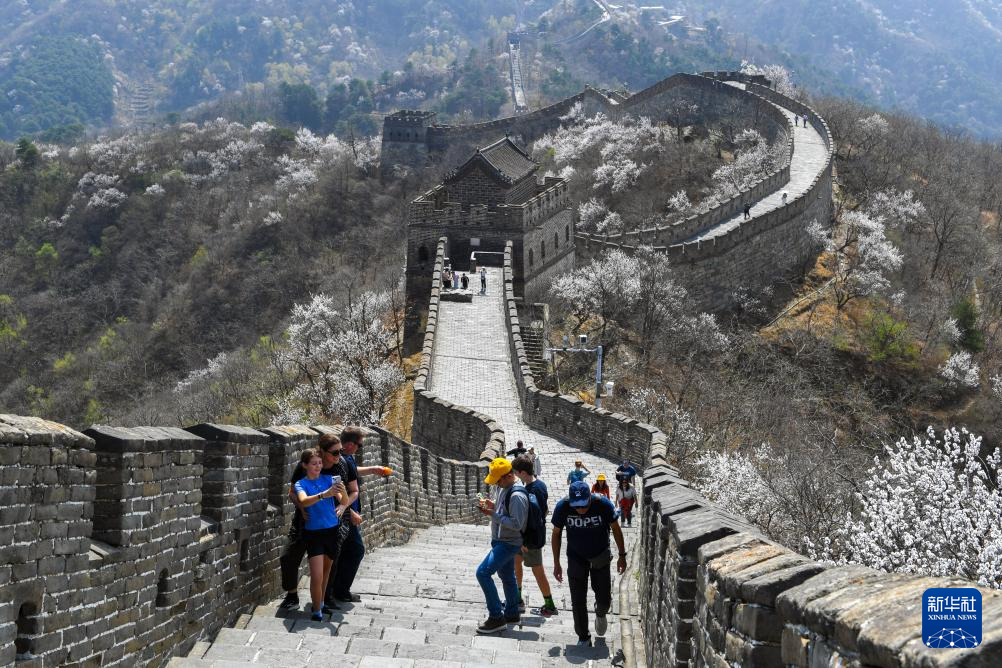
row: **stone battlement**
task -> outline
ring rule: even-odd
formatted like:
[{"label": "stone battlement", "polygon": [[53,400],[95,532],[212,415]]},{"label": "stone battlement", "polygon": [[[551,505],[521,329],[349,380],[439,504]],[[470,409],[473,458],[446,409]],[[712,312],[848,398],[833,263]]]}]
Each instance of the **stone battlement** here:
[{"label": "stone battlement", "polygon": [[439,185],[412,201],[409,208],[409,226],[479,227],[521,232],[537,226],[570,205],[567,183],[563,179],[546,177],[543,183],[536,186],[537,194],[521,204],[475,205],[466,205],[456,202],[443,201],[441,197],[447,193],[447,186]]},{"label": "stone battlement", "polygon": [[[0,415],[0,639],[0,665],[37,666],[116,666],[163,665],[170,656],[186,654],[197,640],[208,638],[278,592],[278,559],[294,509],[287,495],[289,478],[303,449],[315,445],[318,435],[332,427],[281,426],[260,430],[228,425],[204,424],[185,429],[152,427],[129,428],[94,426],[83,433],[37,418]],[[377,429],[369,429],[360,450],[360,462],[390,465],[397,473],[385,479],[367,479],[363,499],[363,531],[370,546],[400,544],[416,529],[446,522],[481,522],[474,495],[483,489],[484,463],[448,459]]]},{"label": "stone battlement", "polygon": [[[526,424],[576,443],[580,448],[616,461],[627,457],[643,465],[642,528],[639,562],[638,620],[648,665],[670,668],[694,666],[792,666],[798,668],[839,665],[890,668],[1002,665],[1002,593],[957,579],[882,573],[869,568],[820,564],[767,539],[746,520],[725,512],[693,490],[669,463],[668,437],[658,429],[623,415],[596,408],[575,398],[536,389],[522,339],[511,267],[511,246],[505,257],[506,325],[513,369]],[[920,609],[922,592],[929,587],[972,586],[983,592],[984,643],[976,649],[936,650],[923,645]]]}]

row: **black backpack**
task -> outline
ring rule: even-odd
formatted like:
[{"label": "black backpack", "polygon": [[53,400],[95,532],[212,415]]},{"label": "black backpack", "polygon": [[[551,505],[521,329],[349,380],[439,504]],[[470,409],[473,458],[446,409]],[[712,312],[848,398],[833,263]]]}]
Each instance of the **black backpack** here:
[{"label": "black backpack", "polygon": [[535,494],[529,493],[523,488],[519,488],[513,487],[509,495],[509,503],[510,501],[510,495],[516,492],[524,494],[527,498],[529,507],[527,519],[525,527],[522,531],[523,544],[530,549],[541,549],[545,544],[545,512],[540,506]]}]

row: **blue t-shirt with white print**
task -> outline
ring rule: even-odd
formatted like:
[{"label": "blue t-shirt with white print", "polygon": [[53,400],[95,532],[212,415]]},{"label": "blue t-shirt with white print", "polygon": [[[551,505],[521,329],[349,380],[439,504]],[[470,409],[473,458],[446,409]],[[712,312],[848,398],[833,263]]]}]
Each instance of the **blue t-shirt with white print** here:
[{"label": "blue t-shirt with white print", "polygon": [[561,499],[555,507],[551,521],[554,526],[565,530],[567,537],[567,556],[584,561],[598,556],[609,549],[609,534],[611,526],[615,519],[615,509],[611,501],[603,495],[593,494],[591,503],[586,513],[581,514],[571,507],[568,498]]}]

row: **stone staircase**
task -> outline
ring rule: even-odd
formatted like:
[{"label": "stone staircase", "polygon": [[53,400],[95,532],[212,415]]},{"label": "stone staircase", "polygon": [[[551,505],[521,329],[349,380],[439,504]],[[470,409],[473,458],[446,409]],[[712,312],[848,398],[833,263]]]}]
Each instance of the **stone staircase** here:
[{"label": "stone staircase", "polygon": [[521,332],[522,339],[530,369],[534,377],[538,379],[546,378],[547,373],[547,364],[544,359],[543,351],[546,344],[543,338],[543,333],[541,329],[529,326],[522,329]]},{"label": "stone staircase", "polygon": [[[510,666],[519,668],[622,665],[618,591],[637,581],[635,577],[620,577],[614,585],[613,608],[609,615],[609,628],[605,638],[596,638],[594,647],[579,647],[573,630],[568,586],[550,582],[560,614],[547,619],[527,611],[520,627],[513,626],[498,635],[477,636],[475,628],[486,615],[482,594],[473,573],[489,546],[489,527],[455,524],[425,529],[403,546],[373,550],[367,555],[353,589],[363,598],[359,604],[340,604],[342,609],[321,623],[308,620],[306,579],[300,585],[301,611],[280,611],[277,600],[257,607],[251,615],[242,615],[234,628],[222,629],[212,643],[199,643],[187,657],[171,659],[170,668],[216,668],[259,667],[288,668],[351,666],[389,668],[471,668],[479,666]],[[542,602],[530,572],[526,572],[525,593],[530,609]]]}]

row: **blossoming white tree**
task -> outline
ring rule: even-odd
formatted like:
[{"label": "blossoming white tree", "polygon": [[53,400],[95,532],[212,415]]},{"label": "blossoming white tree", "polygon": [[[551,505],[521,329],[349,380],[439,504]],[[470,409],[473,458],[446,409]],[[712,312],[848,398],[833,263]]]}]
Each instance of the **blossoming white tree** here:
[{"label": "blossoming white tree", "polygon": [[293,403],[299,405],[310,419],[370,423],[379,421],[383,415],[389,398],[403,380],[403,375],[391,358],[394,346],[393,335],[384,325],[391,303],[389,294],[366,292],[340,303],[330,294],[316,295],[311,301],[294,306],[288,331],[288,347],[279,350],[277,360],[291,384],[289,395]]},{"label": "blossoming white tree", "polygon": [[939,436],[930,426],[924,438],[902,439],[885,447],[883,459],[876,459],[858,495],[860,511],[856,517],[848,517],[843,536],[842,554],[832,554],[840,561],[852,561],[883,570],[944,576],[959,576],[991,587],[1002,588],[1002,496],[997,480],[1002,470],[1002,450],[996,449],[986,457],[982,456],[982,439],[964,430],[948,429]]},{"label": "blossoming white tree", "polygon": [[980,382],[980,368],[974,361],[970,353],[966,351],[960,351],[951,355],[940,368],[940,374],[950,385],[960,388],[973,388],[978,386]]}]

